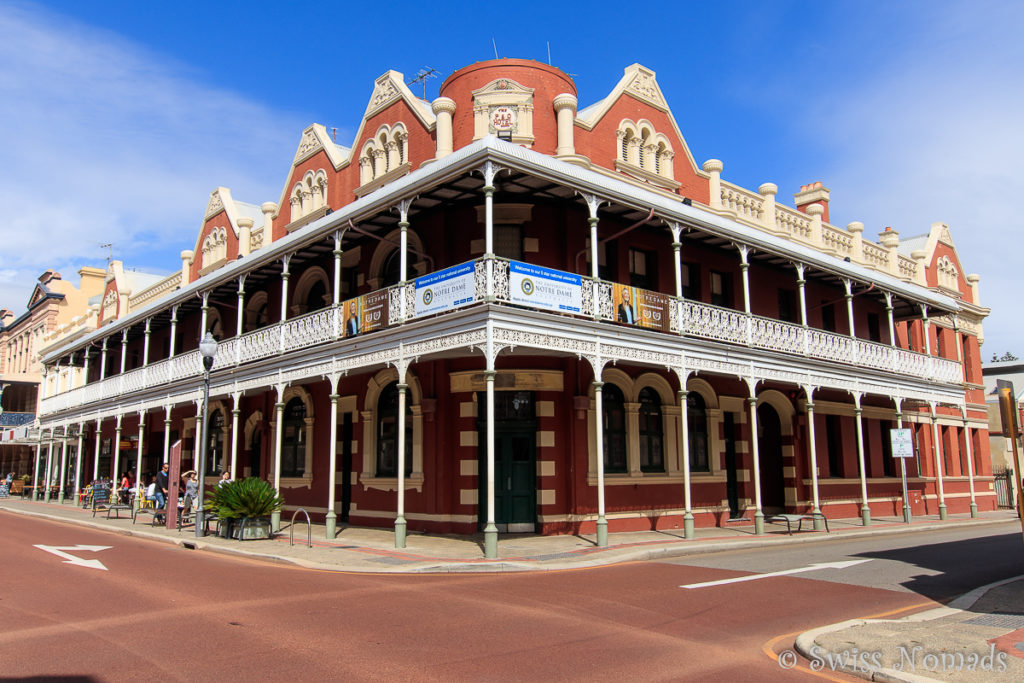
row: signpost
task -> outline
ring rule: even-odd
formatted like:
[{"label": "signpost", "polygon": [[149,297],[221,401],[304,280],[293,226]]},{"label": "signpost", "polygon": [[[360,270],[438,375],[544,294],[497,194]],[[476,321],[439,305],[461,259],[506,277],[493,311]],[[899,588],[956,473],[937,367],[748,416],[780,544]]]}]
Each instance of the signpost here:
[{"label": "signpost", "polygon": [[911,511],[908,496],[906,469],[906,459],[914,457],[912,432],[909,428],[890,429],[891,441],[891,449],[892,457],[900,459],[903,497],[903,514],[905,523],[911,523]]},{"label": "signpost", "polygon": [[1022,472],[1021,457],[1017,442],[1020,432],[1017,416],[1017,402],[1012,382],[1005,380],[997,380],[997,389],[999,398],[1001,418],[1004,438],[1011,442],[1014,461],[1016,471],[1014,475],[1016,486],[1017,510],[1022,526],[1022,534],[1024,534],[1024,493],[1021,489],[1022,483]]}]

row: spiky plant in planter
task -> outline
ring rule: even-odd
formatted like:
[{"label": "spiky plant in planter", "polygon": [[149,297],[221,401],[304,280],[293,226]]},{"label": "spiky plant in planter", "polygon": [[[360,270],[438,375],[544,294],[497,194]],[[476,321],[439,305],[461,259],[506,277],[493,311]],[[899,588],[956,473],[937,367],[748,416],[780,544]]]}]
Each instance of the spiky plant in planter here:
[{"label": "spiky plant in planter", "polygon": [[207,506],[212,514],[221,519],[223,524],[228,520],[246,520],[246,538],[269,538],[269,517],[273,512],[281,510],[284,504],[284,499],[280,497],[269,483],[257,477],[243,479],[216,486],[209,496]]}]

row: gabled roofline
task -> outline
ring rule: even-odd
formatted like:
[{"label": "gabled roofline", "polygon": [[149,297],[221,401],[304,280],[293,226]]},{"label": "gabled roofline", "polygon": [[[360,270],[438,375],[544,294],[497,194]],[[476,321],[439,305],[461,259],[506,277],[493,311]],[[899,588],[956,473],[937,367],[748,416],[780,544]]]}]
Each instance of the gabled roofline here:
[{"label": "gabled roofline", "polygon": [[887,290],[911,300],[951,312],[959,311],[959,302],[949,297],[857,264],[851,263],[692,206],[688,206],[622,180],[616,179],[496,138],[489,135],[433,163],[418,169],[356,200],[251,254],[206,275],[168,296],[116,320],[75,343],[63,346],[42,359],[44,363],[143,321],[155,312],[193,298],[197,293],[234,281],[244,272],[276,260],[288,252],[324,239],[332,231],[345,230],[350,219],[356,223],[394,205],[398,200],[411,197],[470,172],[489,159],[505,167],[526,173],[644,212],[653,210],[663,222],[677,222],[753,248],[797,261],[820,271],[865,282],[872,282]]}]

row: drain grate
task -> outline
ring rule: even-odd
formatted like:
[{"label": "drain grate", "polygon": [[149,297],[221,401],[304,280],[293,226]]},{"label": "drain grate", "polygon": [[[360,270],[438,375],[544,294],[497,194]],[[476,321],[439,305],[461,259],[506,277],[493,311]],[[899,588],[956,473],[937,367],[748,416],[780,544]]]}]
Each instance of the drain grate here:
[{"label": "drain grate", "polygon": [[1015,613],[1010,614],[1004,613],[996,613],[992,614],[984,614],[964,621],[963,623],[982,626],[1002,627],[1014,630],[1024,628],[1024,615]]}]

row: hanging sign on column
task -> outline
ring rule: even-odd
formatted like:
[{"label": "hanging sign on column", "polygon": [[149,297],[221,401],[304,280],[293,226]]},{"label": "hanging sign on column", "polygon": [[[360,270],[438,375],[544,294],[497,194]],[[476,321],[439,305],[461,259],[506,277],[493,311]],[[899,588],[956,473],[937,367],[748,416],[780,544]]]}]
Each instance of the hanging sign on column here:
[{"label": "hanging sign on column", "polygon": [[612,287],[613,302],[615,306],[615,321],[644,328],[665,331],[669,331],[669,300],[667,296],[659,292],[651,291],[616,283]]},{"label": "hanging sign on column", "polygon": [[414,282],[415,286],[415,316],[421,316],[453,309],[473,302],[475,284],[474,263],[471,262],[449,268],[417,278]]},{"label": "hanging sign on column", "polygon": [[579,275],[515,261],[510,261],[510,286],[509,293],[511,302],[532,307],[564,312],[580,313],[582,305],[582,280]]},{"label": "hanging sign on column", "polygon": [[343,316],[343,333],[345,337],[353,337],[358,335],[376,331],[386,327],[388,323],[388,290],[383,290],[364,295],[345,301],[342,306]]}]

